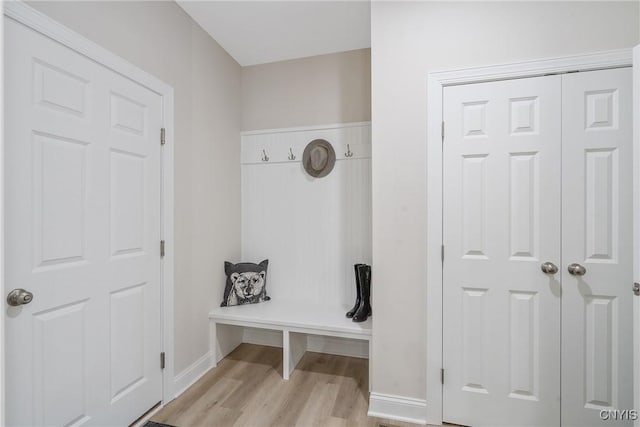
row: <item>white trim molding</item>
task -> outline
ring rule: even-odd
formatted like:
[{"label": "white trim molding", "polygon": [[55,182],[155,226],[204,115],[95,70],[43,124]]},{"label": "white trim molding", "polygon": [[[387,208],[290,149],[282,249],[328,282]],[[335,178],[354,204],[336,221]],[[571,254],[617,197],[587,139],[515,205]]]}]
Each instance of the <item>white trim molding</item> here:
[{"label": "white trim molding", "polygon": [[324,125],[304,126],[284,128],[263,129],[259,130],[242,131],[240,136],[255,135],[259,135],[275,133],[295,132],[306,131],[311,131],[331,129],[336,129],[353,127],[370,126],[372,122],[368,121],[363,122],[357,122],[337,123]]},{"label": "white trim molding", "polygon": [[429,76],[434,78],[443,83],[443,86],[447,86],[501,80],[512,79],[578,71],[587,71],[631,66],[632,57],[632,49],[619,49],[609,51],[560,57],[485,66],[449,70],[429,73]]},{"label": "white trim molding", "polygon": [[[427,387],[426,394],[429,405],[425,420],[430,424],[440,425],[443,421],[442,406],[443,389],[440,378],[443,365],[442,354],[442,282],[443,274],[441,258],[441,247],[443,239],[442,220],[442,174],[443,170],[442,153],[441,125],[443,118],[443,89],[447,86],[530,77],[576,71],[584,71],[632,66],[632,49],[620,49],[610,51],[479,67],[432,72],[427,74],[427,299],[426,303],[427,323]],[[640,211],[633,214],[640,215]]]},{"label": "white trim molding", "polygon": [[426,400],[376,393],[370,393],[368,416],[388,419],[398,421],[426,425],[427,404]]},{"label": "white trim molding", "polygon": [[[6,426],[5,411],[5,323],[5,318],[3,314],[0,318],[0,426]],[[5,248],[5,231],[4,224],[5,224],[4,191],[5,185],[4,172],[0,174],[0,272],[4,272]],[[0,147],[0,170],[4,171],[4,137],[3,142]],[[4,120],[4,114],[0,114],[0,135],[5,135]],[[0,290],[5,290],[4,274],[0,274]],[[4,34],[4,18],[0,22],[0,39],[2,39]],[[0,81],[4,82],[4,67],[0,67]],[[4,84],[0,88],[0,99],[4,100]]]},{"label": "white trim molding", "polygon": [[172,400],[174,396],[174,307],[174,156],[173,148],[174,142],[174,89],[169,85],[54,20],[20,1],[3,2],[3,12],[6,17],[14,20],[92,60],[158,94],[161,98],[163,118],[162,125],[165,129],[165,144],[162,149],[162,193],[161,220],[162,224],[161,237],[166,243],[165,255],[162,260],[161,273],[162,301],[162,348],[168,363],[163,371],[163,405]]}]

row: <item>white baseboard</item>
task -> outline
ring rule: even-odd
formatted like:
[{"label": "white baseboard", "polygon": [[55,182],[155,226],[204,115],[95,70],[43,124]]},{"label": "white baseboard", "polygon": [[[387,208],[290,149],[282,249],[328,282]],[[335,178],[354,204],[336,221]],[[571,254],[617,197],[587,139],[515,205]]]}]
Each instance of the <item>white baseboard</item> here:
[{"label": "white baseboard", "polygon": [[[307,335],[307,351],[317,352],[343,356],[362,358],[368,358],[369,345],[368,341],[362,340],[357,340],[317,335]],[[275,347],[282,347],[282,332],[270,330],[250,328],[244,328],[242,343],[270,346]]]},{"label": "white baseboard", "polygon": [[174,390],[178,390],[173,397],[176,398],[186,391],[190,387],[209,371],[214,365],[213,357],[210,351],[206,353],[191,365],[174,377]]},{"label": "white baseboard", "polygon": [[419,424],[426,425],[426,416],[427,409],[426,400],[389,395],[371,392],[370,394],[368,416],[388,419],[392,420]]}]

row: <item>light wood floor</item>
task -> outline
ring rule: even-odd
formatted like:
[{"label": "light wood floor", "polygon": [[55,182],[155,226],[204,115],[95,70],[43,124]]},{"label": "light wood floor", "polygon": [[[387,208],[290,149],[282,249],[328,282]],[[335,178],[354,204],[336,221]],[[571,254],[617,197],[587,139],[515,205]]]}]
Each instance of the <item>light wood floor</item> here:
[{"label": "light wood floor", "polygon": [[282,380],[282,350],[278,348],[247,344],[243,344],[178,398],[152,417],[152,421],[169,424],[179,427],[218,426],[326,426],[409,427],[413,424],[368,417],[368,360],[363,359],[307,352],[288,381]]}]

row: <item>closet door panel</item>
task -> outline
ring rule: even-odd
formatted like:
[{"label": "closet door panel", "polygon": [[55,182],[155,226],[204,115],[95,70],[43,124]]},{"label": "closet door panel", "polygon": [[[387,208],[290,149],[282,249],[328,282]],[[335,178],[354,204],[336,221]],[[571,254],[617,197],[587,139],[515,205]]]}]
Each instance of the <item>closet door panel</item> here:
[{"label": "closet door panel", "polygon": [[[562,278],[563,288],[562,317],[562,425],[587,425],[610,424],[610,420],[602,420],[600,411],[633,409],[632,358],[632,179],[632,123],[631,68],[564,74],[562,82],[563,123],[562,132],[563,147],[562,184],[563,210],[562,234],[563,254]],[[572,274],[567,269],[573,262],[585,268],[584,275]]]},{"label": "closet door panel", "polygon": [[543,77],[449,87],[445,89],[444,194],[443,356],[445,375],[443,402],[444,421],[464,425],[559,425],[560,416],[560,285],[557,274],[544,274],[540,265],[546,261],[560,265],[560,133],[560,76]]}]

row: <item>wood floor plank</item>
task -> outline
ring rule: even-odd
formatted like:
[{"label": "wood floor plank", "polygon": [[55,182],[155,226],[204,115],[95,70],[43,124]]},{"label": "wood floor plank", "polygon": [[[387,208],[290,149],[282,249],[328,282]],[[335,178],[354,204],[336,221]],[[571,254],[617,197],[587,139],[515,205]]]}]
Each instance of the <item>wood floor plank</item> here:
[{"label": "wood floor plank", "polygon": [[315,426],[410,427],[416,425],[407,423],[368,417],[368,360],[363,359],[308,352],[304,355],[288,381],[282,379],[282,349],[248,344],[242,344],[178,398],[167,405],[152,417],[152,421],[169,424],[178,427],[211,427],[218,426],[249,427],[274,426],[280,427],[297,426]]},{"label": "wood floor plank", "polygon": [[347,368],[351,376],[341,376],[340,387],[332,413],[333,417],[348,419],[354,414],[354,410],[357,406],[358,397],[366,397],[368,400],[368,382],[365,378],[367,370],[366,361],[362,359],[349,358]]},{"label": "wood floor plank", "polygon": [[222,401],[222,406],[226,408],[240,410],[250,402],[268,376],[275,374],[274,369],[271,364],[253,363],[246,365],[242,371],[238,371],[233,379],[240,381],[241,385]]},{"label": "wood floor plank", "polygon": [[184,405],[178,400],[173,401],[158,414],[158,422],[162,422],[171,424],[174,423],[180,425],[198,425],[199,420],[203,419],[206,413],[218,405],[218,402],[230,393],[232,393],[241,383],[230,378],[223,378],[218,380],[216,386],[204,391],[203,395],[191,397],[189,405]]},{"label": "wood floor plank", "polygon": [[284,394],[283,399],[279,401],[279,405],[274,416],[270,419],[266,425],[277,427],[282,426],[291,426],[295,425],[304,406],[307,400],[311,398],[313,389],[317,379],[317,375],[310,374],[300,371],[294,371],[290,377],[289,383],[289,387],[284,388]]},{"label": "wood floor plank", "polygon": [[323,426],[327,424],[327,420],[331,415],[331,409],[334,405],[335,399],[339,389],[339,384],[326,382],[326,380],[321,380],[316,382],[312,392],[313,397],[306,402],[296,421],[296,426],[305,423],[310,426]]}]

